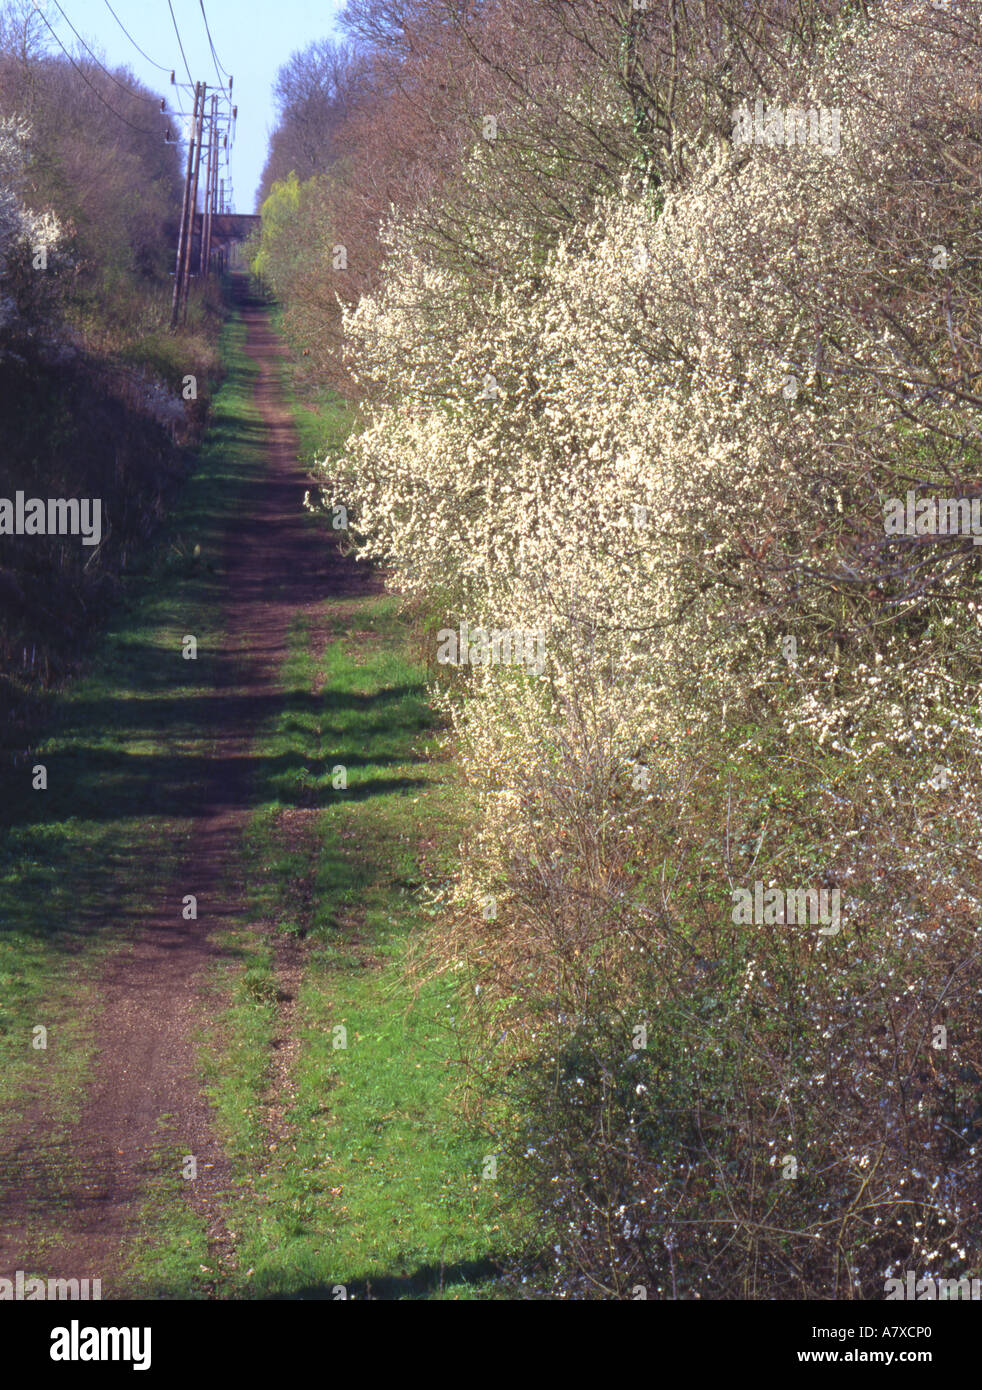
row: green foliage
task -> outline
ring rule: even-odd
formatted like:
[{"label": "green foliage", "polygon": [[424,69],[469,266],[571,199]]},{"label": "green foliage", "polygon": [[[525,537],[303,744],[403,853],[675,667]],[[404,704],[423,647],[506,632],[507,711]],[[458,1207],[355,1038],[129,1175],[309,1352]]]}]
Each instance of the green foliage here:
[{"label": "green foliage", "polygon": [[250,271],[277,289],[289,283],[289,273],[304,250],[297,245],[296,222],[300,206],[301,187],[296,172],[291,172],[285,180],[275,183],[261,207],[262,224],[259,241],[250,261]]}]

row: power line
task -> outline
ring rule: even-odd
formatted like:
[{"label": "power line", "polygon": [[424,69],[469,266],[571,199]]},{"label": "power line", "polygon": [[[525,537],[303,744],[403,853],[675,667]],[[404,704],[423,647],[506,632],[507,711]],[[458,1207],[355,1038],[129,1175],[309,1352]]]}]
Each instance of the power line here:
[{"label": "power line", "polygon": [[[219,78],[223,75],[230,78],[230,74],[224,69],[219,60],[211,35],[204,4],[204,0],[199,0],[202,14],[204,21],[209,44]],[[218,86],[222,86],[221,80]]]},{"label": "power line", "polygon": [[88,79],[83,71],[63,44],[43,12],[39,8],[37,12],[66,56],[73,67],[102,104],[115,116],[131,129],[139,133],[156,138],[161,133],[136,126],[109,104],[97,89]]},{"label": "power line", "polygon": [[[218,87],[222,97],[228,108],[229,124],[233,126],[232,118],[234,109],[232,102],[232,89],[233,79],[221,63],[216,50],[211,33],[203,0],[199,0],[200,7],[208,41],[218,80]],[[219,146],[218,155],[219,163],[224,157],[225,165],[229,165],[229,154],[227,145],[228,135],[226,131],[225,142]],[[222,82],[223,74],[228,80],[227,90]]]},{"label": "power line", "polygon": [[146,96],[134,91],[116,78],[102,63],[96,55],[89,47],[79,33],[74,27],[62,8],[58,0],[54,0],[55,6],[76,37],[99,68],[122,90],[129,96],[155,105],[159,105],[159,98]]},{"label": "power line", "polygon": [[189,82],[194,86],[194,81],[187,60],[173,8],[172,0],[168,0],[168,4],[173,24],[177,38],[181,54],[188,76]]},{"label": "power line", "polygon": [[109,0],[105,0],[106,5],[116,22],[133,45],[142,56],[153,66],[166,73],[172,70],[155,62],[136,42],[133,38],[109,3]]},{"label": "power line", "polygon": [[[191,88],[196,88],[192,77],[173,7],[172,0],[167,0],[176,36]],[[202,10],[205,20],[205,25],[212,54],[216,67],[216,71],[221,67],[211,36],[202,2]],[[219,80],[218,87],[230,103],[230,94],[226,93],[221,80],[221,72],[218,72]],[[181,114],[183,119],[188,119],[181,106]],[[184,84],[175,84],[179,86]]]},{"label": "power line", "polygon": [[[235,109],[232,103],[232,76],[222,65],[215,46],[208,21],[204,0],[199,0],[200,7],[210,50],[218,80],[216,93],[227,104],[229,124],[233,142],[235,127],[234,115]],[[224,141],[219,141],[219,129],[213,114],[209,146],[215,158],[216,170],[224,162],[229,174],[229,185],[231,189],[231,168],[229,151]],[[172,0],[168,0],[168,6],[189,81],[193,81],[174,11]],[[227,89],[222,80],[223,76],[229,80]]]}]

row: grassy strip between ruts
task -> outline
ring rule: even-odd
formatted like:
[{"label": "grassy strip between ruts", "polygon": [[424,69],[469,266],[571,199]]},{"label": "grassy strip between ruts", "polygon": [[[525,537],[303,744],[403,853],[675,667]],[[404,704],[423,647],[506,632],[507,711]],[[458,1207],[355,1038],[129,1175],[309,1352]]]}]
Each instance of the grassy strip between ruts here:
[{"label": "grassy strip between ruts", "polygon": [[[237,1232],[236,1268],[222,1292],[231,1297],[486,1297],[496,1295],[498,1267],[522,1236],[492,1174],[488,1142],[460,1119],[453,998],[447,985],[430,984],[414,996],[404,973],[409,937],[426,922],[422,883],[449,875],[458,840],[448,769],[435,748],[423,672],[410,658],[407,628],[388,596],[335,599],[294,625],[281,709],[262,732],[260,766],[300,768],[259,785],[244,862],[262,931],[241,927],[227,966],[232,1003],[212,1031],[203,1054],[227,1147],[239,1165],[241,1185],[229,1223]],[[342,409],[322,404],[323,438],[333,442],[344,429]],[[297,996],[284,1000],[283,956],[299,963]],[[313,444],[314,414],[307,407],[299,421],[304,451]]]},{"label": "grassy strip between ruts", "polygon": [[[90,1025],[98,1014],[97,978],[107,955],[121,948],[159,898],[182,856],[190,830],[190,814],[221,714],[212,698],[216,667],[207,655],[223,650],[218,618],[223,584],[218,559],[229,518],[234,517],[251,468],[236,434],[254,414],[251,398],[252,365],[242,350],[246,328],[235,318],[223,332],[222,352],[229,371],[214,401],[211,425],[196,465],[157,544],[128,581],[128,592],[94,653],[89,673],[49,702],[42,739],[35,751],[5,769],[0,821],[0,1118],[11,1126],[33,1103],[42,1107],[49,1153],[70,1164],[71,1155],[57,1138],[76,1117],[91,1073]],[[182,660],[182,637],[192,632],[199,642],[199,661]],[[46,768],[47,790],[33,790],[33,767]],[[36,1025],[47,1028],[46,1048],[34,1046]],[[38,1249],[58,1236],[39,1234]]]}]

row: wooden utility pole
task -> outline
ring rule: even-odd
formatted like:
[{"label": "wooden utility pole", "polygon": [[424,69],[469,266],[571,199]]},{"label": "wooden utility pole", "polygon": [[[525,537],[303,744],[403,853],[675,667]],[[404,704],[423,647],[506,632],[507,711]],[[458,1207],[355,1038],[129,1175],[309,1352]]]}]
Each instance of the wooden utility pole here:
[{"label": "wooden utility pole", "polygon": [[[190,131],[190,136],[176,261],[174,290],[172,302],[171,329],[177,328],[185,263],[190,253],[189,212],[192,171],[195,148],[196,125],[199,109],[199,85],[196,83],[194,110]],[[190,224],[193,230],[193,208],[191,212]]]},{"label": "wooden utility pole", "polygon": [[213,137],[215,141],[215,148],[210,195],[210,202],[211,212],[209,220],[208,239],[208,250],[209,266],[212,258],[212,248],[214,229],[214,217],[218,211],[218,188],[220,159],[219,136],[217,122],[217,96],[213,101]]},{"label": "wooden utility pole", "polygon": [[200,84],[201,98],[198,106],[197,135],[194,153],[194,169],[190,197],[188,246],[185,258],[182,291],[183,308],[182,315],[182,322],[186,322],[188,295],[192,259],[194,226],[197,212],[201,146],[203,134],[205,99],[208,84]]},{"label": "wooden utility pole", "polygon": [[208,148],[205,197],[204,198],[199,270],[202,277],[207,277],[210,270],[210,258],[213,206],[213,186],[217,163],[215,144],[217,137],[217,94],[211,97],[210,124],[210,133]]},{"label": "wooden utility pole", "polygon": [[[220,159],[220,148],[216,152],[214,172],[213,193],[213,216],[219,212],[219,181]],[[211,231],[211,236],[213,236],[214,230],[213,225]],[[211,239],[210,237],[209,250],[211,250]]]},{"label": "wooden utility pole", "polygon": [[[219,215],[224,217],[225,211],[225,183],[224,178],[219,178],[216,170],[217,198],[216,206]],[[219,273],[224,274],[226,270],[226,250],[224,244],[219,252]]]},{"label": "wooden utility pole", "polygon": [[212,220],[209,226],[209,260],[212,256],[212,243],[214,231],[213,220],[218,211],[218,183],[219,157],[216,152],[213,175],[212,196]]}]

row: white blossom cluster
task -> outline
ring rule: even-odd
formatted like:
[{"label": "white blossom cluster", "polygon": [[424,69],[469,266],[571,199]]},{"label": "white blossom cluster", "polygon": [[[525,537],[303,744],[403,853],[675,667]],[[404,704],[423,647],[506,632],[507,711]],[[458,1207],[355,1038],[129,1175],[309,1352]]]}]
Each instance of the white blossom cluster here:
[{"label": "white blossom cluster", "polygon": [[27,141],[29,132],[24,123],[12,118],[1,118],[0,123],[0,340],[6,325],[10,324],[16,314],[17,308],[15,298],[3,287],[10,254],[26,243],[32,254],[53,250],[58,242],[61,230],[52,213],[35,214],[25,207],[21,197],[22,183],[27,161]]},{"label": "white blossom cluster", "polygon": [[[356,362],[375,382],[379,406],[346,460],[367,554],[383,558],[399,588],[476,622],[545,629],[548,679],[537,683],[500,670],[475,672],[464,702],[451,701],[469,777],[482,797],[488,855],[472,859],[476,879],[503,869],[518,844],[535,845],[537,809],[529,771],[544,766],[616,771],[640,751],[649,766],[752,709],[776,709],[786,730],[857,759],[868,749],[980,748],[977,716],[951,661],[979,656],[978,617],[944,604],[964,574],[952,571],[923,601],[920,631],[890,623],[890,609],[854,613],[852,650],[844,656],[834,633],[853,594],[883,588],[884,558],[867,554],[891,480],[921,466],[940,435],[979,439],[974,407],[945,394],[913,420],[901,407],[907,343],[930,355],[939,332],[939,298],[930,285],[930,249],[949,229],[927,225],[924,265],[883,264],[883,245],[871,233],[887,215],[910,111],[928,102],[942,80],[963,86],[968,77],[922,44],[908,7],[893,7],[893,24],[844,36],[804,97],[841,110],[842,140],[836,159],[813,147],[734,149],[723,139],[693,159],[683,182],[652,195],[627,185],[540,265],[521,260],[522,229],[503,228],[493,259],[503,269],[493,295],[471,295],[466,273],[435,263],[411,225],[393,228],[386,288],[346,317]],[[781,635],[796,633],[795,661],[782,655]],[[889,297],[888,314],[870,311],[874,297]]]}]

